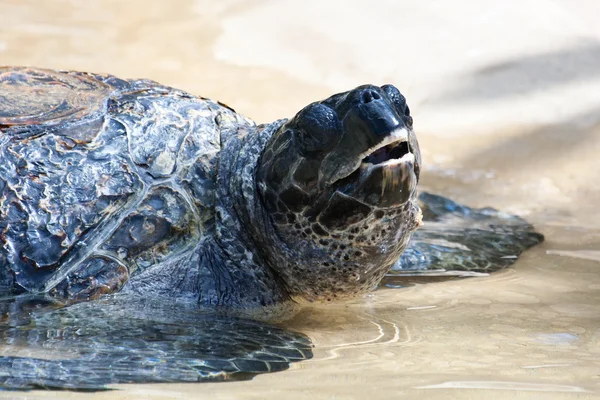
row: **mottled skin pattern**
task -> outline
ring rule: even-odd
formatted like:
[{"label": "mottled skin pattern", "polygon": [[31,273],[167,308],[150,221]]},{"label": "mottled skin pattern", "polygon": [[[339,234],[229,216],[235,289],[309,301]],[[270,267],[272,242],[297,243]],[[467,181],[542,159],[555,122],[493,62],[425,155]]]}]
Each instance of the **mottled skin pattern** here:
[{"label": "mottled skin pattern", "polygon": [[[278,304],[291,300],[326,300],[371,290],[400,255],[420,222],[415,193],[420,158],[403,96],[393,87],[364,86],[305,107],[294,119],[259,126],[223,105],[145,80],[124,81],[111,76],[21,68],[5,68],[0,70],[0,278],[5,291],[38,292],[65,299],[90,299],[118,291],[184,298],[205,306],[248,308]],[[409,153],[411,159],[389,166],[365,164],[366,157],[384,144],[390,149],[400,143],[404,146],[396,158]]]},{"label": "mottled skin pattern", "polygon": [[[392,86],[376,87],[367,85],[307,106],[293,119],[284,123],[267,145],[258,170],[259,190],[263,196],[266,208],[271,214],[277,234],[263,236],[280,239],[271,243],[278,251],[269,253],[279,276],[283,277],[288,289],[295,298],[322,300],[351,296],[373,290],[406,247],[412,233],[420,224],[420,210],[416,203],[416,190],[420,161],[418,145],[412,129],[412,121],[403,96]],[[394,152],[379,153],[383,160],[365,159],[373,148],[395,140],[395,134],[402,138],[399,145],[389,144],[400,151],[398,156],[411,155],[411,159],[399,165],[369,164],[387,160]],[[371,120],[360,113],[377,116]]]}]

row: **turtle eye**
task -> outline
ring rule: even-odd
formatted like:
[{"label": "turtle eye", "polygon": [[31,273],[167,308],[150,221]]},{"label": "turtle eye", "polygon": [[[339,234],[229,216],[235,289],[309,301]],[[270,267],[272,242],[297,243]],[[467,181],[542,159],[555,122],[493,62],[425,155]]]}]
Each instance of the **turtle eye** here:
[{"label": "turtle eye", "polygon": [[386,93],[388,98],[394,105],[397,111],[404,121],[408,127],[412,128],[412,118],[410,115],[410,110],[407,104],[405,98],[395,86],[391,85],[385,85],[380,88]]},{"label": "turtle eye", "polygon": [[295,139],[303,156],[307,157],[314,156],[333,149],[340,139],[342,135],[341,123],[338,118],[337,113],[329,107],[320,103],[312,103],[299,112],[292,122]]}]

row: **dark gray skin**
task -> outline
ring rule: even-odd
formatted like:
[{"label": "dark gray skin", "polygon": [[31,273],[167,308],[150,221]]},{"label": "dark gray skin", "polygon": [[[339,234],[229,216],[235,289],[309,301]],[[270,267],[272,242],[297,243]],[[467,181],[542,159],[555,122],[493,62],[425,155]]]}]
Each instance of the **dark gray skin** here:
[{"label": "dark gray skin", "polygon": [[[311,358],[311,342],[303,335],[234,316],[238,314],[269,318],[305,301],[324,301],[361,294],[380,284],[393,287],[405,286],[416,275],[463,275],[487,273],[511,265],[522,251],[544,240],[524,219],[491,209],[473,209],[429,193],[415,194],[422,162],[405,98],[392,86],[363,86],[307,106],[293,118],[259,126],[224,105],[146,80],[123,80],[107,75],[12,67],[0,68],[0,349],[0,388],[13,390],[38,388],[100,390],[110,383],[177,382],[248,379],[256,374],[286,369],[290,363]],[[26,347],[29,356],[11,356]],[[421,224],[421,207],[425,225],[411,235]]]},{"label": "dark gray skin", "polygon": [[291,296],[312,301],[352,296],[372,290],[403,252],[413,231],[420,225],[420,211],[416,201],[416,189],[420,164],[420,153],[405,99],[395,87],[388,85],[381,87],[365,85],[322,101],[310,104],[289,121],[283,123],[271,138],[260,160],[257,175],[259,191],[266,211],[272,218],[276,234],[269,234],[270,226],[259,233],[266,240],[271,239],[269,248],[277,249],[266,254],[268,264],[274,266]]},{"label": "dark gray skin", "polygon": [[353,296],[373,289],[401,254],[421,220],[415,193],[420,165],[419,151],[405,99],[394,86],[362,86],[306,107],[291,119],[258,126],[226,106],[148,81],[124,81],[111,76],[20,68],[0,68],[0,178],[0,281],[7,292],[29,291],[67,300],[85,300],[116,292],[185,299],[203,306],[243,309]]},{"label": "dark gray skin", "polygon": [[[404,121],[411,122],[407,112],[401,116],[397,110],[403,100],[396,88],[385,88],[398,97],[398,106],[389,100],[381,88],[366,86],[308,106],[290,121],[282,120],[272,124],[249,128],[243,136],[236,129],[223,136],[216,181],[215,232],[184,260],[152,268],[132,279],[125,291],[189,297],[203,306],[222,306],[240,308],[277,305],[292,300],[296,302],[323,300],[353,296],[373,289],[402,253],[412,233],[421,223],[415,193],[420,156],[414,135]],[[361,166],[363,159],[391,140],[389,147],[402,147],[408,153],[409,145],[418,155],[405,162],[378,167]],[[352,123],[346,129],[342,128],[344,120],[364,107],[363,99],[371,93],[380,93],[380,98],[372,109],[365,110],[364,125]],[[317,179],[331,164],[355,168],[352,175]],[[369,123],[383,117],[390,118],[390,126],[377,126]],[[322,121],[339,125],[339,129],[324,133]],[[318,111],[327,111],[337,119],[326,120]],[[396,174],[385,187],[384,173]],[[308,138],[312,133],[311,152],[307,152]],[[354,149],[354,154],[343,153],[345,146]],[[335,97],[343,99],[338,103],[333,101]]]}]

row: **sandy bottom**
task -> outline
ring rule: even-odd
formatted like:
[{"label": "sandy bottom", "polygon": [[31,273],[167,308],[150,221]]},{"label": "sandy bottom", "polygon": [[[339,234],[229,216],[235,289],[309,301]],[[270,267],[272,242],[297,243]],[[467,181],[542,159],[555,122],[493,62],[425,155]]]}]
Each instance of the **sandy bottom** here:
[{"label": "sandy bottom", "polygon": [[450,2],[382,1],[371,4],[359,1],[305,1],[183,0],[159,1],[9,0],[0,2],[0,64],[108,72],[123,77],[146,77],[224,102],[260,122],[292,115],[307,103],[363,83],[395,83],[409,99],[426,164],[422,182],[430,190],[472,206],[490,206],[523,215],[548,238],[545,243],[526,253],[511,269],[489,276],[421,285],[405,289],[382,289],[350,303],[306,309],[287,325],[310,336],[315,344],[315,358],[281,373],[257,376],[253,381],[212,384],[124,385],[118,391],[91,394],[42,392],[0,393],[0,397],[33,399],[42,398],[152,399],[193,398],[379,398],[429,398],[433,399],[508,398],[539,399],[594,398],[600,391],[600,181],[600,31],[595,20],[600,11],[597,1],[519,0],[518,5],[488,0],[461,0]]}]

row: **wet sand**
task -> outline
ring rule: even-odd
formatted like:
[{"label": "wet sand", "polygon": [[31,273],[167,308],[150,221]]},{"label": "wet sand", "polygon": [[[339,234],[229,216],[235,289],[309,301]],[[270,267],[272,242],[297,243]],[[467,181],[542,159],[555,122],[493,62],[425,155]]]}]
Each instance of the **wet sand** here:
[{"label": "wet sand", "polygon": [[262,399],[267,398],[429,398],[433,399],[508,398],[546,399],[595,398],[600,390],[600,160],[600,30],[596,20],[600,6],[595,0],[524,0],[512,2],[461,0],[450,2],[382,1],[370,5],[357,1],[243,1],[65,1],[4,0],[0,5],[0,64],[107,72],[123,77],[144,77],[222,101],[261,123],[292,115],[307,103],[364,83],[394,83],[408,97],[424,157],[423,187],[472,206],[489,206],[516,213],[531,221],[547,238],[543,244],[524,254],[514,267],[490,276],[419,285],[404,289],[382,289],[349,303],[309,308],[285,325],[309,335],[315,343],[315,359],[293,365],[289,371],[256,377],[253,381],[210,384],[123,385],[115,392],[90,394],[40,392],[0,394],[4,398],[152,398]]}]

